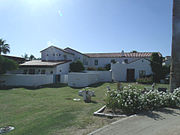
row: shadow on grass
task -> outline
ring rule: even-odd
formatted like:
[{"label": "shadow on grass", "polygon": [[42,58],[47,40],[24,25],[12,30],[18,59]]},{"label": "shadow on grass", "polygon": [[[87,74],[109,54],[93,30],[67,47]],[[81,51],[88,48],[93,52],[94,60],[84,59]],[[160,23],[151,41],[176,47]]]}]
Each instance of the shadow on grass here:
[{"label": "shadow on grass", "polygon": [[59,84],[51,84],[43,85],[35,87],[21,86],[6,86],[0,87],[0,90],[13,90],[17,88],[23,88],[29,90],[39,90],[43,88],[60,88],[68,86],[67,84],[57,83]]},{"label": "shadow on grass", "polygon": [[74,89],[78,89],[91,88],[95,88],[103,85],[105,83],[95,83],[97,84],[93,84],[86,87],[70,87]]}]

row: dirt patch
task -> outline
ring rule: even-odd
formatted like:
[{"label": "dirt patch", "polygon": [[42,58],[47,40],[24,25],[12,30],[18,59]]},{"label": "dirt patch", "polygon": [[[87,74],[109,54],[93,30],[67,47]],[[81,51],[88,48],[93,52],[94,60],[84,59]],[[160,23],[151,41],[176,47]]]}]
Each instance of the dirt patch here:
[{"label": "dirt patch", "polygon": [[92,119],[93,123],[89,124],[85,127],[81,127],[73,126],[69,128],[64,129],[63,131],[57,132],[57,134],[55,135],[87,135],[88,133],[92,133],[91,132],[96,130],[104,126],[116,121],[120,119],[121,118],[115,118],[111,119],[107,118],[92,116]]}]

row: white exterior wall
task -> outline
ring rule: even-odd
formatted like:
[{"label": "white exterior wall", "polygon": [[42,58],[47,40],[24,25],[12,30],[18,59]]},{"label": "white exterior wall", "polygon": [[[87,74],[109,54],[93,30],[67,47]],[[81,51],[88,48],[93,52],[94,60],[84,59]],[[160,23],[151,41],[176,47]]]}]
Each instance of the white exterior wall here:
[{"label": "white exterior wall", "polygon": [[[27,67],[23,67],[19,69],[15,72],[18,74],[23,74],[23,73],[25,69],[29,71],[29,69],[35,69],[35,74],[41,74],[41,70],[45,70],[45,74],[49,75],[49,73],[50,75],[52,70],[54,75],[56,72],[56,68],[55,67],[49,68],[51,67],[47,68],[43,68],[42,66],[42,68],[38,67],[40,68],[34,67],[29,67],[25,68]],[[39,73],[39,71],[40,71],[40,72]],[[28,73],[28,75],[29,75],[29,74]],[[43,74],[42,73],[42,75],[43,75]]]},{"label": "white exterior wall", "polygon": [[[64,57],[65,54],[67,57],[66,61],[67,60],[74,60],[74,56],[72,54],[66,53],[56,48],[52,47],[49,48],[41,52],[41,59],[45,61],[54,61],[61,60],[65,60]],[[55,54],[55,56],[52,55]],[[61,54],[60,56],[58,55]],[[48,57],[47,55],[48,53]]]},{"label": "white exterior wall", "polygon": [[72,87],[85,87],[98,82],[98,76],[97,74],[89,73],[69,73],[68,76],[68,85]]},{"label": "white exterior wall", "polygon": [[[87,66],[96,68],[100,67],[104,67],[108,64],[111,64],[111,60],[113,60],[113,59],[117,62],[121,63],[126,59],[128,59],[128,63],[129,62],[139,59],[140,58],[127,58],[124,57],[120,58],[89,58],[89,63],[88,61],[89,65]],[[94,62],[96,60],[98,60],[98,65],[95,65]]]},{"label": "white exterior wall", "polygon": [[59,74],[68,74],[69,72],[69,66],[71,62],[67,62],[69,63],[66,63],[56,66],[56,72],[54,73]]},{"label": "white exterior wall", "polygon": [[5,82],[1,85],[12,86],[38,86],[46,84],[52,84],[53,82],[53,77],[54,79],[53,75],[28,75],[13,74],[9,75],[1,75],[0,77],[0,81],[4,81]]},{"label": "white exterior wall", "polygon": [[115,81],[127,81],[127,69],[135,69],[135,79],[138,79],[139,77],[139,71],[142,70],[146,71],[146,75],[148,75],[152,74],[151,65],[150,66],[150,61],[149,61],[145,59],[142,59],[138,60],[135,62],[128,64],[122,64],[118,63],[114,64],[111,64],[112,75],[112,79]]},{"label": "white exterior wall", "polygon": [[67,51],[74,54],[74,61],[80,60],[84,65],[86,68],[88,65],[89,58],[86,56],[77,52],[67,48],[66,51]]},{"label": "white exterior wall", "polygon": [[74,54],[74,61],[79,60],[82,62],[83,62],[83,56],[85,56],[79,53],[77,53],[77,52],[67,48],[68,49],[64,49],[67,51]]}]

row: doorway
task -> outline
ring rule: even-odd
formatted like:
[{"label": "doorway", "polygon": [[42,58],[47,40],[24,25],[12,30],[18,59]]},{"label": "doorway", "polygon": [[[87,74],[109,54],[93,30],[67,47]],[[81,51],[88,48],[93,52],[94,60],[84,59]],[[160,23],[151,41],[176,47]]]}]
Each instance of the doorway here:
[{"label": "doorway", "polygon": [[127,82],[134,82],[135,80],[135,69],[127,69]]},{"label": "doorway", "polygon": [[55,75],[55,83],[60,83],[61,79],[60,81],[60,75]]}]

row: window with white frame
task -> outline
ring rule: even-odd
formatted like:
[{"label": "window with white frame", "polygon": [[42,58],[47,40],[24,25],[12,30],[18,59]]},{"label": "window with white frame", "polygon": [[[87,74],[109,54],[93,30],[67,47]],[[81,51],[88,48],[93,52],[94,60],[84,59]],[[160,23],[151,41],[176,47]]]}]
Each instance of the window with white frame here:
[{"label": "window with white frame", "polygon": [[94,63],[94,65],[98,65],[98,60],[95,60]]},{"label": "window with white frame", "polygon": [[41,70],[41,74],[45,74],[46,70]]},{"label": "window with white frame", "polygon": [[142,78],[146,76],[146,71],[144,70],[139,70],[139,78]]}]

